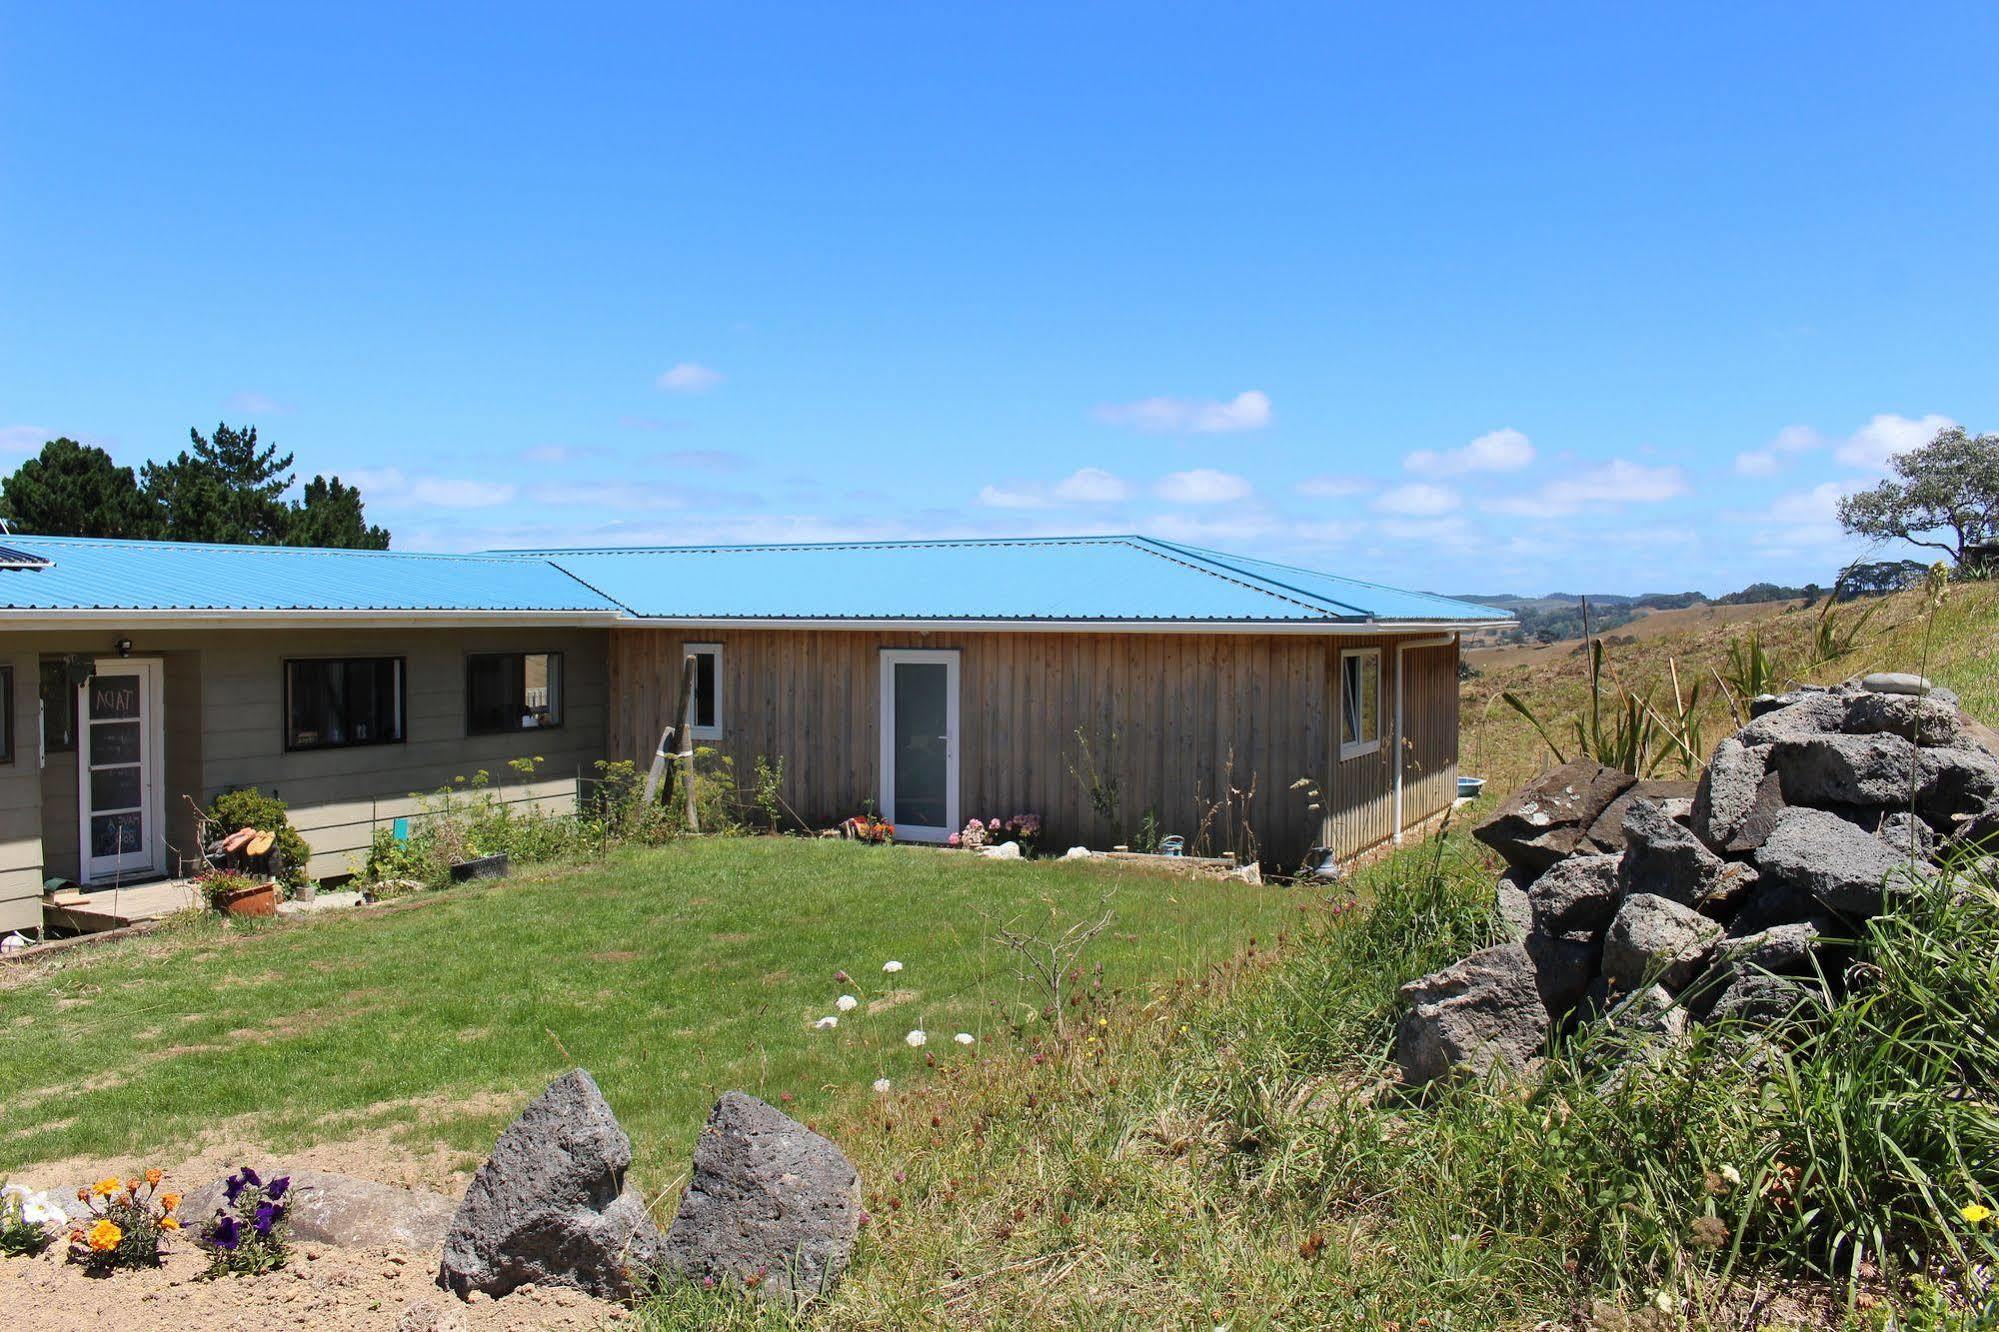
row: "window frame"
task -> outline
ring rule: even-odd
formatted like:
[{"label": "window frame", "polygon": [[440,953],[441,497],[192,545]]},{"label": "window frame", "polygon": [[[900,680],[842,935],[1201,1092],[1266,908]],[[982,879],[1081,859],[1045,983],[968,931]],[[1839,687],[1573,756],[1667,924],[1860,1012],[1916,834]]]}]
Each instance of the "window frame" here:
[{"label": "window frame", "polygon": [[[697,740],[721,740],[725,730],[725,699],[724,646],[718,642],[683,642],[682,647],[683,660],[704,654],[712,656],[713,723],[709,726],[690,722],[688,729],[690,738]],[[695,689],[689,699],[689,712],[698,717],[699,670],[697,665]]]},{"label": "window frame", "polygon": [[[282,731],[285,753],[306,753],[407,743],[408,723],[407,693],[408,689],[407,657],[399,655],[362,656],[352,655],[329,655],[325,656],[289,656],[281,659]],[[294,744],[292,670],[294,666],[384,661],[393,663],[395,670],[395,709],[396,735],[390,738]]]},{"label": "window frame", "polygon": [[[1378,753],[1382,746],[1383,710],[1382,650],[1377,647],[1363,648],[1345,648],[1340,651],[1338,697],[1339,757],[1342,762]],[[1375,705],[1373,735],[1351,741],[1346,739],[1350,689],[1349,660],[1372,664],[1375,687]],[[1359,734],[1364,717],[1359,698],[1354,698],[1354,731]],[[1367,665],[1360,666],[1362,677],[1357,683],[1363,684]]]},{"label": "window frame", "polygon": [[[464,654],[463,671],[464,695],[464,733],[467,739],[492,736],[533,734],[564,729],[566,725],[566,665],[562,650],[469,651]],[[553,664],[552,710],[556,719],[551,724],[532,727],[516,725],[510,727],[482,728],[474,726],[472,688],[470,674],[475,661],[521,657],[523,661],[521,676],[525,693],[525,657],[542,656],[550,659]],[[527,706],[524,697],[521,706]]]}]

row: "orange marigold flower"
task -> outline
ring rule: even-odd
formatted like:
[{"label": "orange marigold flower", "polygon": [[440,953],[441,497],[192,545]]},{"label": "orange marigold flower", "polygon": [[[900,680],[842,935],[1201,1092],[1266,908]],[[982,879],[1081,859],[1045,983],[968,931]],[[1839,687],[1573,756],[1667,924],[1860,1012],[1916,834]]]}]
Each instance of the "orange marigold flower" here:
[{"label": "orange marigold flower", "polygon": [[128,1179],[125,1183],[126,1192],[135,1193],[141,1186],[143,1181],[140,1178],[135,1177]]},{"label": "orange marigold flower", "polygon": [[162,1218],[159,1224],[163,1230],[172,1231],[178,1230],[181,1226],[179,1219],[170,1215]]},{"label": "orange marigold flower", "polygon": [[170,1191],[160,1195],[160,1201],[163,1212],[172,1213],[179,1206],[182,1196],[179,1192]]},{"label": "orange marigold flower", "polygon": [[96,1182],[92,1187],[92,1191],[100,1197],[110,1197],[116,1194],[122,1186],[121,1181],[114,1177],[107,1177]]},{"label": "orange marigold flower", "polygon": [[161,1182],[165,1174],[160,1168],[148,1168],[144,1173],[145,1184],[157,1186]]},{"label": "orange marigold flower", "polygon": [[87,1233],[88,1244],[94,1250],[101,1252],[108,1252],[116,1249],[123,1236],[122,1229],[109,1219],[99,1219],[89,1229]]}]

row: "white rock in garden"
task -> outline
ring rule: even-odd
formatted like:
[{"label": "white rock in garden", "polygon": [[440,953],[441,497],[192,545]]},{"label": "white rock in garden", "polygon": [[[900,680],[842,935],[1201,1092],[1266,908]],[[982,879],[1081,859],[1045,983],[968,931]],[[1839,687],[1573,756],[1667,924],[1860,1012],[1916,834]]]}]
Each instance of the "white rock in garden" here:
[{"label": "white rock in garden", "polygon": [[[294,1238],[344,1248],[368,1248],[391,1244],[420,1254],[441,1244],[456,1210],[458,1201],[442,1194],[310,1169],[285,1170],[269,1165],[262,1171],[267,1178],[288,1174],[290,1182],[286,1207]],[[188,1194],[180,1207],[186,1218],[209,1219],[224,1203],[225,1179],[219,1178]]]},{"label": "white rock in garden", "polygon": [[1008,841],[995,846],[983,847],[979,853],[983,858],[1010,860],[1022,859],[1023,853],[1018,842]]},{"label": "white rock in garden", "polygon": [[1089,848],[1082,846],[1073,846],[1061,858],[1066,861],[1073,860],[1084,860],[1092,858],[1094,854]]},{"label": "white rock in garden", "polygon": [[1904,695],[1928,695],[1934,686],[1924,677],[1913,673],[1885,672],[1867,675],[1860,680],[1860,687],[1869,693]]}]

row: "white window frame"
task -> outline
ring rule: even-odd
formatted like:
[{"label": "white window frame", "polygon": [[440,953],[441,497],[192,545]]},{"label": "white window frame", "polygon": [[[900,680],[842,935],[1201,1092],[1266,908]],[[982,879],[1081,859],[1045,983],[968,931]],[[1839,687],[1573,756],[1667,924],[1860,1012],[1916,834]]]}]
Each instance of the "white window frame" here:
[{"label": "white window frame", "polygon": [[[720,740],[725,730],[725,686],[723,645],[718,642],[683,643],[683,659],[704,654],[712,655],[714,661],[713,672],[713,725],[705,726],[689,723],[689,735],[696,740]],[[697,715],[697,696],[691,693],[688,704],[690,715]]]},{"label": "white window frame", "polygon": [[[1379,752],[1382,742],[1383,684],[1380,648],[1349,648],[1341,650],[1338,693],[1339,758],[1343,761],[1362,757]],[[1376,683],[1376,705],[1372,736],[1351,742],[1346,739],[1346,721],[1352,682],[1348,661],[1371,659]],[[1359,730],[1363,715],[1359,709],[1359,700],[1355,698],[1352,705],[1355,709],[1355,731]]]}]

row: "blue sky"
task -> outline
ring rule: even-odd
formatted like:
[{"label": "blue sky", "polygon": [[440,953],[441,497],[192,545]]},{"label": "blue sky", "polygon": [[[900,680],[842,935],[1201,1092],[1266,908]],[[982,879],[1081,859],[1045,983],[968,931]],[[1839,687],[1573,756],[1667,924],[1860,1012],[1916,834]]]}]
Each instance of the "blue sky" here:
[{"label": "blue sky", "polygon": [[65,432],[134,462],[181,448],[189,425],[252,421],[312,471],[355,478],[400,548],[1142,531],[1444,591],[1732,589],[1755,579],[1824,580],[1859,549],[1838,538],[1832,503],[1942,421],[1998,428],[1999,146],[1989,109],[1999,10],[1988,6],[1481,6],[1391,15],[1315,5],[656,5],[578,14],[556,7],[199,6],[4,5],[0,46],[0,465]]}]

